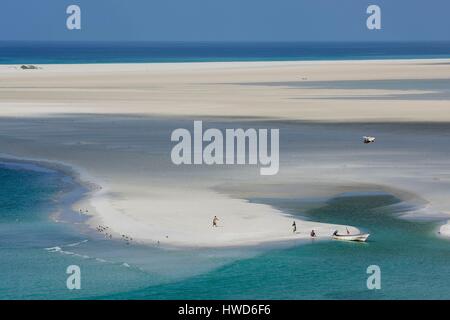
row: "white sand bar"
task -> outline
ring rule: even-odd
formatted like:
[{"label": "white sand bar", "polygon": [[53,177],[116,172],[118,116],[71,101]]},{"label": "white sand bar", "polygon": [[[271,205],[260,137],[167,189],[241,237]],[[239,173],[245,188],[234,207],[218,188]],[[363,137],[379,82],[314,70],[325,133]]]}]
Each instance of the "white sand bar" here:
[{"label": "white sand bar", "polygon": [[[448,99],[423,98],[415,100],[414,95],[444,94],[432,90],[408,89],[380,85],[374,89],[350,86],[330,88],[325,82],[354,81],[390,81],[445,80],[450,78],[450,60],[430,60],[307,62],[262,62],[72,65],[42,65],[40,70],[21,70],[14,66],[0,66],[0,117],[45,117],[71,114],[116,115],[170,116],[183,117],[228,117],[322,121],[407,122],[421,121],[434,122],[450,122],[450,105]],[[104,188],[83,203],[77,204],[76,208],[89,208],[92,216],[91,225],[108,225],[119,237],[121,233],[147,243],[161,243],[179,246],[233,246],[294,239],[309,238],[309,232],[314,228],[320,237],[328,237],[336,228],[343,231],[346,227],[297,220],[298,233],[291,232],[293,218],[267,205],[256,204],[213,191],[217,181],[208,183],[208,177],[189,180],[189,174],[184,173],[180,180],[173,173],[167,179],[159,175],[155,178],[155,170],[164,171],[167,165],[152,164],[151,144],[145,145],[145,136],[141,137],[143,143],[129,150],[111,140],[104,128],[86,128],[84,132],[75,131],[69,136],[59,136],[58,128],[49,123],[43,127],[11,128],[8,134],[0,135],[0,145],[2,152],[20,157],[62,162],[83,170],[89,177],[81,177],[95,182]],[[86,136],[91,136],[108,143],[91,146]],[[218,229],[211,226],[214,214],[220,218]],[[407,99],[390,98],[403,95],[412,97]],[[54,134],[44,142],[42,137],[49,137],[49,132]],[[442,228],[441,233],[448,232],[449,228]],[[118,121],[110,126],[121,126]],[[349,228],[351,232],[357,232],[356,228]],[[222,175],[215,180],[226,179]]]},{"label": "white sand bar", "polygon": [[[419,90],[381,89],[331,89],[318,86],[292,88],[287,83],[304,83],[328,81],[450,79],[450,59],[434,59],[429,60],[332,61],[306,62],[246,62],[134,64],[50,65],[42,65],[40,70],[21,70],[16,66],[0,66],[0,78],[2,85],[0,89],[0,111],[2,115],[21,115],[59,113],[84,113],[165,115],[262,117],[276,119],[332,121],[450,121],[449,102],[443,99],[423,100],[410,99],[409,101],[376,99],[359,100],[354,98],[365,96],[383,96],[427,93]],[[287,84],[279,86],[266,86],[277,82]],[[340,100],[333,99],[340,96]]]}]

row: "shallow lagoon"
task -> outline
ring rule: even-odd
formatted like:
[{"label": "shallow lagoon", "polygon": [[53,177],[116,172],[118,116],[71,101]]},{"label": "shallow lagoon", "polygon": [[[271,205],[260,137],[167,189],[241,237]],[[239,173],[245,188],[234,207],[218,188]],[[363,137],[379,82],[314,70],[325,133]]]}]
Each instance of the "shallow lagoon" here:
[{"label": "shallow lagoon", "polygon": [[[295,199],[253,199],[252,201],[271,204],[292,214],[316,221],[358,225],[371,232],[370,241],[366,244],[312,240],[304,244],[274,247],[269,250],[252,249],[188,250],[179,251],[140,246],[127,247],[119,242],[107,241],[95,235],[83,232],[66,223],[55,223],[47,217],[48,210],[57,210],[56,197],[60,188],[73,188],[55,172],[42,172],[2,167],[0,171],[3,187],[0,193],[1,213],[0,254],[2,263],[0,276],[1,298],[62,298],[167,299],[187,298],[198,299],[233,298],[256,299],[374,299],[447,298],[450,284],[450,252],[449,241],[436,236],[435,229],[440,221],[409,221],[398,217],[404,208],[395,197],[384,194],[343,195],[325,202],[306,203]],[[65,288],[65,268],[71,264],[80,265],[82,272],[82,290],[70,291]],[[369,291],[366,287],[366,268],[373,264],[380,265],[382,274],[382,290]]]},{"label": "shallow lagoon", "polygon": [[[68,220],[55,224],[51,214],[61,209],[61,196],[78,188],[71,180],[58,172],[20,166],[1,165],[0,214],[0,299],[28,298],[67,299],[86,298],[142,298],[155,299],[194,298],[352,299],[449,298],[450,241],[437,237],[436,230],[443,218],[410,221],[399,217],[418,204],[401,202],[395,197],[372,186],[345,185],[345,190],[358,193],[336,193],[331,201],[325,197],[310,199],[297,186],[314,181],[326,184],[339,183],[338,178],[371,178],[400,177],[406,186],[418,180],[425,190],[441,190],[444,197],[447,183],[450,127],[446,124],[322,124],[291,122],[240,121],[204,119],[208,126],[220,128],[235,127],[280,128],[281,171],[270,184],[259,175],[257,167],[239,168],[175,168],[167,161],[171,146],[168,142],[172,129],[192,126],[192,119],[146,119],[106,117],[63,117],[56,119],[9,119],[2,121],[3,151],[15,154],[15,143],[8,144],[8,135],[16,135],[28,142],[31,150],[42,145],[42,154],[46,153],[46,145],[50,143],[66,148],[68,156],[82,157],[85,153],[113,147],[133,152],[142,157],[153,157],[146,171],[165,178],[194,177],[192,184],[212,180],[221,191],[228,192],[226,184],[237,184],[241,187],[233,195],[272,205],[290,214],[315,221],[348,224],[367,230],[372,234],[367,244],[326,241],[274,245],[252,248],[170,250],[139,245],[127,246],[122,242],[108,240],[85,228],[80,217],[72,214]],[[69,291],[66,287],[66,267],[72,264],[80,265],[82,273],[82,291]],[[380,265],[382,274],[382,290],[369,292],[366,287],[366,268],[373,264]],[[377,143],[369,146],[361,144],[360,137],[367,132],[377,136]],[[81,132],[84,144],[77,144],[70,133],[75,130]],[[47,128],[50,121],[58,128],[58,137]],[[89,133],[94,129],[105,132],[105,136],[94,136]],[[145,139],[138,139],[145,131]]]}]

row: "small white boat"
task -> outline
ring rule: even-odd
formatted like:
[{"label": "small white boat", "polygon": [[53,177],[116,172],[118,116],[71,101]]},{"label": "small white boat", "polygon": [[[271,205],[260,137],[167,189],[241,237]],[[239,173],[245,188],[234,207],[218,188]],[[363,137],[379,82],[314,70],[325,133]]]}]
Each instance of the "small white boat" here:
[{"label": "small white boat", "polygon": [[336,240],[353,241],[364,242],[366,241],[370,234],[365,234],[347,235],[342,235],[337,234],[332,236],[332,238]]},{"label": "small white boat", "polygon": [[367,144],[375,142],[376,138],[371,136],[365,136],[363,137],[363,141],[366,145]]}]

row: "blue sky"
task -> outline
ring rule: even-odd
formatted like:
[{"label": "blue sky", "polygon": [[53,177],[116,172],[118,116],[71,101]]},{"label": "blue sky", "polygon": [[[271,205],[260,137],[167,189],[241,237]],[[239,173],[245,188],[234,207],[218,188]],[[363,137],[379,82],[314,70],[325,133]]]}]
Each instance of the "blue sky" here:
[{"label": "blue sky", "polygon": [[[392,41],[442,40],[450,41],[450,0],[379,0],[373,1],[355,0],[109,0],[0,0],[0,40],[78,40],[109,41],[270,41]],[[66,29],[66,7],[71,4],[78,4],[82,10],[82,30],[70,31]],[[378,4],[382,11],[382,30],[370,31],[366,28],[366,9],[369,4]]]}]

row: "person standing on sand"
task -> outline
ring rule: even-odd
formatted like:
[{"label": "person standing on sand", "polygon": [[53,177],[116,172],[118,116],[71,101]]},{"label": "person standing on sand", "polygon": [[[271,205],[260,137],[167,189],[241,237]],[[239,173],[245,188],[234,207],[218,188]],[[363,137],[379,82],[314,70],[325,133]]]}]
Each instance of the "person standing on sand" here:
[{"label": "person standing on sand", "polygon": [[216,215],[215,217],[214,215],[213,222],[213,227],[217,227],[218,226],[217,223],[219,220]]},{"label": "person standing on sand", "polygon": [[311,237],[316,237],[316,234],[314,230],[312,230],[310,234]]},{"label": "person standing on sand", "polygon": [[296,223],[294,219],[292,226],[293,230],[293,233],[296,233],[297,229],[296,227]]}]

